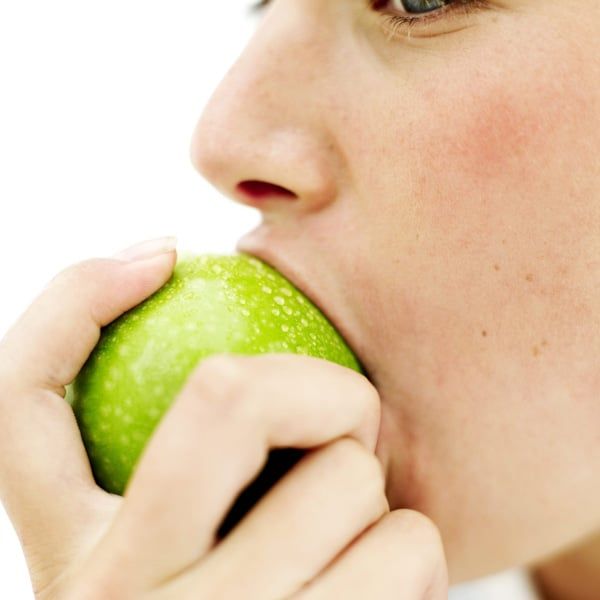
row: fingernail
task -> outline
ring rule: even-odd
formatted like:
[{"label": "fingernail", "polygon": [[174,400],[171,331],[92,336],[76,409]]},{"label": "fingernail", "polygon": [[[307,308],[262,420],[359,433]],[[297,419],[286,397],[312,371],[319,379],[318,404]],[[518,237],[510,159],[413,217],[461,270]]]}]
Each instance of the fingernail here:
[{"label": "fingernail", "polygon": [[142,242],[127,248],[117,253],[113,257],[121,260],[132,261],[147,259],[169,252],[175,249],[177,244],[177,238],[174,236],[169,236],[158,238]]}]

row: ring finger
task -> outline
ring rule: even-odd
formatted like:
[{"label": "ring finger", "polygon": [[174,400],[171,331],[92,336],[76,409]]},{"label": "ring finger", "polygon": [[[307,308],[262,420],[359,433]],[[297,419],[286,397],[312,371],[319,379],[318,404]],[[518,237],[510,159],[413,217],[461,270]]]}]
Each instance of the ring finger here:
[{"label": "ring finger", "polygon": [[366,598],[381,600],[423,600],[441,600],[447,598],[448,577],[442,542],[438,529],[425,515],[412,510],[403,509],[389,512],[345,550],[327,569],[296,594],[292,595],[288,600],[328,600],[334,598],[343,598],[347,600],[362,600]]}]

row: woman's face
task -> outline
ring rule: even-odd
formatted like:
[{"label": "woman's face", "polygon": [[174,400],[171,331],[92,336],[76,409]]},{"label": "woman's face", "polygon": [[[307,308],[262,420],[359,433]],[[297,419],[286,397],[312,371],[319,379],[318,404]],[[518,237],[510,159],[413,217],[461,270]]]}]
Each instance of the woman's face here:
[{"label": "woman's face", "polygon": [[279,268],[320,305],[356,350],[381,396],[383,417],[377,453],[387,467],[390,507],[411,507],[428,515],[441,527],[453,582],[541,557],[594,531],[600,524],[600,100],[600,3],[596,0],[510,0],[465,3],[475,10],[464,15],[465,2],[412,17],[428,19],[390,33],[389,17],[427,8],[426,0],[351,0],[272,0],[250,44],[217,89],[196,129],[192,151],[198,170],[227,195],[261,209],[264,222],[240,243],[239,249],[256,254]]}]

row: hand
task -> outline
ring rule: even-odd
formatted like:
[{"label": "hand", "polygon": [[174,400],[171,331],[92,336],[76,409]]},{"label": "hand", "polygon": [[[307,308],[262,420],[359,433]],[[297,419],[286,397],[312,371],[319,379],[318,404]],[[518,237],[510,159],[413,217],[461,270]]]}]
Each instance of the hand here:
[{"label": "hand", "polygon": [[[205,360],[197,367],[147,445],[123,499],[105,492],[95,485],[72,411],[64,399],[64,386],[72,381],[98,340],[100,328],[151,294],[167,280],[175,263],[173,252],[151,260],[124,262],[109,259],[87,261],[64,271],[46,289],[8,333],[0,345],[0,493],[22,541],[38,597],[49,600],[239,598],[313,600],[319,598],[417,599],[446,597],[446,569],[439,535],[429,519],[412,511],[388,511],[381,466],[373,454],[379,425],[379,397],[369,382],[357,373],[326,361],[295,355],[240,356],[220,355]],[[271,447],[305,447],[307,454],[221,542],[216,540],[216,530],[239,493],[261,471]]]}]

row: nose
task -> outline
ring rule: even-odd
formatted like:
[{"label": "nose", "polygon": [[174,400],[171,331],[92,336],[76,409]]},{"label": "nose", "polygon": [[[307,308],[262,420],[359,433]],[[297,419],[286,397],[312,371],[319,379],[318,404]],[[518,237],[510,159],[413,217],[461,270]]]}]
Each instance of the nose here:
[{"label": "nose", "polygon": [[294,7],[303,3],[289,2],[284,12],[284,1],[279,11],[277,4],[268,12],[249,44],[212,95],[197,124],[191,144],[191,158],[196,169],[222,193],[242,203],[260,209],[264,216],[274,213],[295,214],[317,211],[331,203],[338,193],[336,183],[339,179],[340,160],[332,134],[327,129],[327,92],[332,86],[322,74],[327,74],[327,42],[315,32],[325,29],[322,23],[315,27],[314,16],[300,15]]}]

